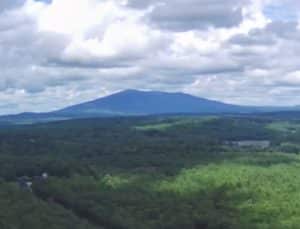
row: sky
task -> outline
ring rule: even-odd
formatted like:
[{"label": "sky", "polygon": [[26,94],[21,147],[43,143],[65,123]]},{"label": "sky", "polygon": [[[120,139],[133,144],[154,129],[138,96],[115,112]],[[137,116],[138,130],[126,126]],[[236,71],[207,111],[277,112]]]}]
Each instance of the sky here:
[{"label": "sky", "polygon": [[183,92],[198,96],[236,104],[249,105],[266,105],[279,106],[300,105],[300,0],[294,0],[0,0],[0,114],[18,113],[30,111],[48,111],[90,100],[127,89],[152,90],[171,92]]}]

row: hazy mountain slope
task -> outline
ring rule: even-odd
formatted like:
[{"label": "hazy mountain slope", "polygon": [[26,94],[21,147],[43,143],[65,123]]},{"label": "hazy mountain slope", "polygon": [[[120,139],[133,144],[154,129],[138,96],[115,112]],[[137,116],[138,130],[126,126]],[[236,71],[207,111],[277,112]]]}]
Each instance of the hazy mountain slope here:
[{"label": "hazy mountain slope", "polygon": [[24,113],[16,115],[12,115],[0,116],[0,126],[5,126],[11,124],[30,124],[38,122],[48,122],[62,120],[81,118],[101,117],[110,116],[150,115],[161,114],[241,114],[261,112],[286,111],[299,110],[299,107],[259,107],[241,106],[229,104],[197,97],[182,93],[170,93],[155,91],[149,91],[149,92],[133,90],[127,90],[91,101],[72,106],[56,111],[45,113]]},{"label": "hazy mountain slope", "polygon": [[132,90],[129,90],[118,93],[109,96],[85,103],[65,108],[57,113],[72,114],[84,113],[87,114],[97,113],[128,114],[155,114],[178,113],[215,113],[238,112],[246,112],[251,110],[250,108],[222,103],[220,102],[200,98],[186,94],[180,93],[151,92],[147,92]]}]

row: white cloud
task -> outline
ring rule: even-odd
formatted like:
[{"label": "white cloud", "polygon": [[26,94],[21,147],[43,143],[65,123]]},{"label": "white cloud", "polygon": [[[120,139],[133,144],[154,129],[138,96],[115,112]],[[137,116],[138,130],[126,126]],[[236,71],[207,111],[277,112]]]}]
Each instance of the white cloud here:
[{"label": "white cloud", "polygon": [[[50,110],[74,103],[91,99],[127,88],[164,90],[169,91],[183,91],[197,95],[242,104],[299,104],[299,98],[294,94],[300,90],[299,70],[300,37],[299,24],[293,15],[298,15],[296,0],[269,0],[226,0],[226,4],[220,0],[171,0],[142,0],[57,0],[49,1],[21,0],[7,1],[3,0],[0,4],[0,113]],[[275,15],[277,7],[285,7],[285,14]]]}]

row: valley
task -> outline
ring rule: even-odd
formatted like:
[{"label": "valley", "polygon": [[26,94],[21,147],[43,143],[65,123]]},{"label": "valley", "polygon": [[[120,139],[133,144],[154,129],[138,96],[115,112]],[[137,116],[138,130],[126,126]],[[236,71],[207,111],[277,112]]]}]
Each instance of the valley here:
[{"label": "valley", "polygon": [[[300,166],[300,130],[297,116],[292,119],[270,115],[226,116],[169,116],[119,117],[84,119],[4,127],[0,129],[0,206],[1,210],[0,221],[3,228],[26,228],[41,229],[47,221],[47,228],[109,228],[144,228],[148,229],[167,228],[217,228],[249,228],[253,229],[278,228],[296,228],[300,220],[299,216]],[[19,187],[17,180],[22,176],[33,177],[39,176],[45,172],[49,177],[45,182],[33,182],[32,191],[25,190]],[[241,146],[227,144],[228,141],[250,141],[257,142],[269,140],[271,145],[262,148],[255,145]]]}]

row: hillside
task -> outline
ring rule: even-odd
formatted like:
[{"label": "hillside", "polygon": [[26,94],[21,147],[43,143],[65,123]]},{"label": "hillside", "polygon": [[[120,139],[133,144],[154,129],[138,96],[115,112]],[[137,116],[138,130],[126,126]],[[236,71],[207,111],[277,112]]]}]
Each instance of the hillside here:
[{"label": "hillside", "polygon": [[24,113],[16,115],[8,115],[0,117],[0,124],[4,125],[11,124],[30,124],[38,122],[48,122],[72,119],[98,117],[121,116],[130,116],[151,115],[166,114],[170,115],[175,114],[218,114],[243,114],[261,112],[298,110],[298,107],[259,107],[243,106],[228,104],[221,102],[198,97],[182,93],[171,93],[156,91],[125,90],[105,97],[72,106],[56,111],[45,113]]},{"label": "hillside", "polygon": [[[290,229],[299,228],[300,216],[299,204],[300,176],[299,172],[300,164],[300,121],[295,115],[295,120],[250,116],[246,117],[188,116],[125,117],[62,121],[53,123],[3,128],[0,132],[0,203],[1,214],[0,228],[59,229],[65,228],[86,229],[168,229],[242,229]],[[246,147],[238,147],[225,142],[246,140],[270,141],[271,145],[267,148],[258,148],[254,145]],[[19,180],[24,176],[33,181],[33,186],[29,189],[20,185]],[[39,176],[44,173],[48,173],[48,179],[40,181]]]},{"label": "hillside", "polygon": [[73,114],[83,113],[86,114],[93,114],[97,113],[108,114],[127,114],[131,115],[150,114],[183,113],[215,113],[238,112],[244,112],[249,110],[249,108],[219,102],[202,98],[182,93],[170,93],[155,91],[149,91],[149,92],[133,90],[127,90],[109,96],[66,108],[58,112],[60,113]]}]

